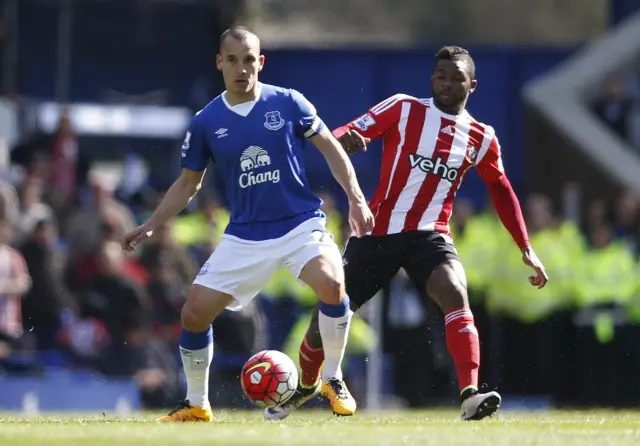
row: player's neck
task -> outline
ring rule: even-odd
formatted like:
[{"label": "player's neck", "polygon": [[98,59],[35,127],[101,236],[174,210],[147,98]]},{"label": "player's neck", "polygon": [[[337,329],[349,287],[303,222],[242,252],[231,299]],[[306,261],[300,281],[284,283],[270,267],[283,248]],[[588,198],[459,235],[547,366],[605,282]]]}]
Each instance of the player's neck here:
[{"label": "player's neck", "polygon": [[434,99],[433,103],[439,111],[440,111],[445,114],[456,116],[460,115],[465,110],[466,106],[466,101],[464,101],[460,104],[456,106],[448,107],[443,106],[436,101]]},{"label": "player's neck", "polygon": [[238,93],[227,90],[224,94],[225,99],[230,106],[233,106],[248,102],[255,101],[260,96],[261,90],[258,82],[256,82],[252,89],[246,92]]}]

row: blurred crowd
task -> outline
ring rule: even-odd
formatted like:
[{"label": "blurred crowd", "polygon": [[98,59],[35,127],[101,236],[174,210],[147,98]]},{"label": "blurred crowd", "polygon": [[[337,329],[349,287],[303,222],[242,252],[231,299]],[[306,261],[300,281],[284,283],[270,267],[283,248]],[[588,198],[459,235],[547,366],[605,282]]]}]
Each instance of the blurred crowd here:
[{"label": "blurred crowd", "polygon": [[608,79],[602,86],[592,106],[593,111],[608,125],[615,134],[625,141],[640,154],[640,57],[629,72],[621,73]]}]

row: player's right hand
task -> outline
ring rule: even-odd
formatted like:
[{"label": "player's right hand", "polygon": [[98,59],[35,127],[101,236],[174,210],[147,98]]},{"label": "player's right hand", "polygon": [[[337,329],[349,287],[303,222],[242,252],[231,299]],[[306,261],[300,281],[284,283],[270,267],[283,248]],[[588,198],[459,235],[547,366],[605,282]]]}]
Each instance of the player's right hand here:
[{"label": "player's right hand", "polygon": [[152,236],[153,230],[146,225],[143,224],[134,229],[124,236],[121,242],[121,246],[123,250],[129,252],[133,252],[138,244],[148,238]]},{"label": "player's right hand", "polygon": [[360,134],[354,130],[349,130],[338,139],[346,153],[350,155],[354,154],[361,150],[366,152],[367,148],[367,143],[371,142],[370,138],[365,137]]},{"label": "player's right hand", "polygon": [[373,215],[366,202],[361,202],[359,201],[350,205],[349,216],[349,222],[352,232],[355,233],[358,238],[365,236],[369,232],[373,230],[375,221]]}]

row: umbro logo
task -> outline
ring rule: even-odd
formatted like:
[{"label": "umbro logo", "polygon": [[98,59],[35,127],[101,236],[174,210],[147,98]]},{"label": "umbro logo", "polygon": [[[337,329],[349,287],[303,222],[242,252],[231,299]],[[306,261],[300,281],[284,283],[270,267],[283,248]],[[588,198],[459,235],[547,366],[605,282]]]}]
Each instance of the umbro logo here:
[{"label": "umbro logo", "polygon": [[455,131],[455,127],[452,125],[448,125],[440,130],[441,133],[444,133],[448,135],[454,135]]},{"label": "umbro logo", "polygon": [[224,128],[219,128],[215,133],[217,136],[218,134],[218,139],[228,136],[228,132],[227,134],[228,129]]}]

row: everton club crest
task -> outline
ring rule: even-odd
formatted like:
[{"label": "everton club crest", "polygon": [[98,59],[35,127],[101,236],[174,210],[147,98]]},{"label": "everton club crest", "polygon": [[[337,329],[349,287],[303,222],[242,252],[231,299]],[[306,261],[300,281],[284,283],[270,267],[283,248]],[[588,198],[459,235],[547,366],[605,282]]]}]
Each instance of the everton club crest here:
[{"label": "everton club crest", "polygon": [[270,130],[275,131],[280,129],[284,126],[285,122],[282,118],[279,111],[270,111],[265,114],[266,120],[264,124],[265,127]]}]

